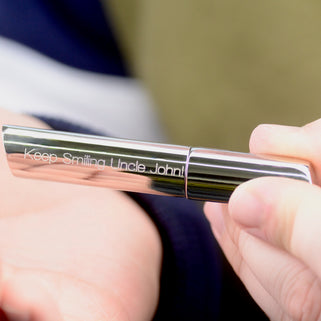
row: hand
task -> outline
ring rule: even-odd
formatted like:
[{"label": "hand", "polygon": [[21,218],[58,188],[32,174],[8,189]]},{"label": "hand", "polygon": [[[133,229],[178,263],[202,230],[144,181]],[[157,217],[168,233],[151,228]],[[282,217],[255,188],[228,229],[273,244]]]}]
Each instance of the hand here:
[{"label": "hand", "polygon": [[[106,189],[16,178],[11,175],[6,161],[2,142],[0,142],[0,199],[1,203],[0,216],[0,306],[2,310],[0,319],[18,320],[43,321],[58,321],[151,320],[157,306],[162,252],[160,239],[157,230],[149,218],[138,205],[123,193]],[[1,124],[17,124],[36,127],[45,126],[35,119],[0,111]]]},{"label": "hand", "polygon": [[250,143],[250,148],[253,153],[284,155],[292,157],[304,159],[310,162],[315,173],[315,185],[293,180],[272,177],[255,179],[238,187],[233,194],[228,205],[209,203],[205,204],[205,212],[211,224],[214,233],[227,258],[255,300],[272,320],[283,321],[289,320],[312,321],[321,320],[321,187],[321,119],[302,128],[270,125],[261,125],[253,132]]}]

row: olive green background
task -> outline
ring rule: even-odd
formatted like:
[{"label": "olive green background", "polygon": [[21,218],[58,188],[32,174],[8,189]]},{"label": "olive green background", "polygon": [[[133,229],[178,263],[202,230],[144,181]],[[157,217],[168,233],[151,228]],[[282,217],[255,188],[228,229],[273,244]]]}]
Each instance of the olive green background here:
[{"label": "olive green background", "polygon": [[251,0],[173,0],[105,0],[112,18],[115,28],[134,74],[143,80],[150,91],[158,107],[160,118],[165,124],[172,141],[176,143],[206,146],[247,151],[249,135],[254,127],[260,123],[277,123],[293,125],[301,125],[321,117],[321,2],[316,0],[307,1],[289,0],[267,0],[263,1]]}]

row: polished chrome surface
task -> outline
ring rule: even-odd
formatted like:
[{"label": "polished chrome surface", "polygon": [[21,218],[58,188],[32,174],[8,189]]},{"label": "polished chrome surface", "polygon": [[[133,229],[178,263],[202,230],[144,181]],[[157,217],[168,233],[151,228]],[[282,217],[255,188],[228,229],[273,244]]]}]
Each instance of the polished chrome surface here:
[{"label": "polished chrome surface", "polygon": [[3,126],[3,139],[9,165],[14,175],[22,177],[35,178],[74,183],[107,187],[121,190],[157,194],[185,197],[185,166],[189,148],[185,147],[161,144],[147,143],[88,135],[75,134],[71,133],[11,126]]},{"label": "polished chrome surface", "polygon": [[18,176],[106,187],[120,190],[190,198],[190,199],[226,202],[235,188],[240,184],[250,179],[262,176],[281,176],[311,182],[309,167],[304,163],[288,161],[277,161],[272,159],[259,157],[249,154],[217,150],[143,142],[55,131],[14,126],[3,126],[3,139],[9,165],[14,175]]},{"label": "polished chrome surface", "polygon": [[187,186],[187,197],[193,199],[206,200],[222,202],[227,202],[230,196],[236,187],[246,181],[255,178],[265,176],[276,176],[292,178],[306,181],[311,183],[311,175],[308,166],[303,163],[291,162],[290,160],[284,161],[278,161],[267,157],[263,158],[250,154],[208,149],[197,148],[193,148],[190,153],[189,160]]}]

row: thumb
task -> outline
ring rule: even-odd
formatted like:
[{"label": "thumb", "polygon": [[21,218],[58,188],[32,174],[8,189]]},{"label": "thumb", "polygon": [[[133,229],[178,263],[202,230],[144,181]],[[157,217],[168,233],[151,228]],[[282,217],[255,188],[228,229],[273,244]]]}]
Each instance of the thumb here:
[{"label": "thumb", "polygon": [[285,250],[303,261],[321,278],[321,240],[320,236],[321,232],[321,189],[317,186],[295,180],[271,177],[266,177],[253,180],[241,185],[236,189],[231,198],[229,204],[229,213],[234,220],[250,233],[260,237],[272,244]]}]

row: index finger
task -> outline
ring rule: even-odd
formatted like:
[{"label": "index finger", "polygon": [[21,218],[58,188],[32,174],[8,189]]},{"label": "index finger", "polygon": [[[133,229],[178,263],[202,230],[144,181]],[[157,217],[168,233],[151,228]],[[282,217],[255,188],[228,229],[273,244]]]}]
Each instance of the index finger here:
[{"label": "index finger", "polygon": [[285,156],[294,158],[303,159],[310,163],[315,176],[315,182],[319,185],[321,185],[321,159],[320,155],[321,151],[321,119],[320,119],[302,127],[271,125],[266,124],[258,126],[252,133],[250,141],[250,149],[252,153],[259,154],[269,154]]}]

